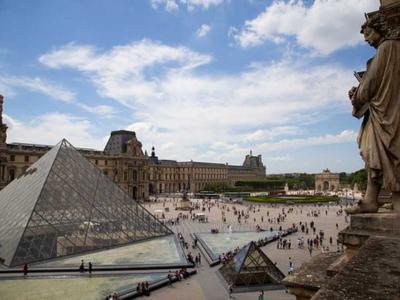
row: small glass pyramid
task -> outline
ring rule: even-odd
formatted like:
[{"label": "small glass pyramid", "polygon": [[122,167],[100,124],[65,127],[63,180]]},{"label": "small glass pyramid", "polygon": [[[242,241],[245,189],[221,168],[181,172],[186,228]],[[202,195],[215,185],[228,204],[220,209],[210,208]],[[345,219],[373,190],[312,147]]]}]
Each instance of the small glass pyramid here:
[{"label": "small glass pyramid", "polygon": [[257,285],[280,285],[281,280],[286,276],[279,270],[254,242],[251,242],[243,247],[229,262],[222,266],[219,270],[226,281],[234,287],[247,287]]},{"label": "small glass pyramid", "polygon": [[141,240],[173,234],[171,230],[166,227],[95,166],[76,150],[68,141],[64,139],[36,162],[23,174],[6,186],[0,193],[0,260],[7,266],[13,266],[96,250],[108,248]]}]

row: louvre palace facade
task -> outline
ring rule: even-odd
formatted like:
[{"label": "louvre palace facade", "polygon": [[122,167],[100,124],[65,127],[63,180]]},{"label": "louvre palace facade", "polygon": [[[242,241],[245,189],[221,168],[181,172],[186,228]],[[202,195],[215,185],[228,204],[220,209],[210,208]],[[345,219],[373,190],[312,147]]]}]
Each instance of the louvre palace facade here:
[{"label": "louvre palace facade", "polygon": [[[115,182],[119,184],[133,199],[146,200],[152,194],[180,192],[184,190],[191,192],[197,192],[203,190],[208,184],[219,183],[233,186],[237,181],[255,180],[264,178],[266,174],[266,168],[263,164],[261,155],[253,156],[251,152],[246,156],[242,165],[238,166],[221,163],[195,162],[196,161],[180,162],[173,160],[164,160],[157,157],[153,146],[150,156],[143,150],[141,142],[137,138],[135,132],[124,130],[112,131],[108,141],[103,151],[83,148],[76,149],[100,169]],[[7,125],[3,123],[2,117],[3,105],[3,98],[0,94],[0,189],[4,188],[11,181],[24,173],[29,166],[50,150],[53,146],[47,145],[18,143],[7,143]]]}]

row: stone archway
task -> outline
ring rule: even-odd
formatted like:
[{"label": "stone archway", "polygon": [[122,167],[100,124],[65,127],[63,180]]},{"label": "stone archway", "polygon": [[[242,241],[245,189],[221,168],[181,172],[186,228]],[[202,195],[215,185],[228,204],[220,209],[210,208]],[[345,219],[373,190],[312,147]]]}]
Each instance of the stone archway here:
[{"label": "stone archway", "polygon": [[337,192],[340,187],[339,174],[332,173],[327,169],[320,174],[316,174],[315,177],[315,189],[320,192],[323,191],[330,191]]}]

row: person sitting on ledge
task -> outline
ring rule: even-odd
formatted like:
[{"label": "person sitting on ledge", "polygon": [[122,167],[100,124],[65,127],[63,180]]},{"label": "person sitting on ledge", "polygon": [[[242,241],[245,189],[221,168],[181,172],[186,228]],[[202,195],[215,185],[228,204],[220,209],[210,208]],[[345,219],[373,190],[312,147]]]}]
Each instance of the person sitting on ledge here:
[{"label": "person sitting on ledge", "polygon": [[149,284],[147,280],[145,283],[145,289],[144,293],[146,296],[150,296],[150,293]]},{"label": "person sitting on ledge", "polygon": [[141,286],[140,281],[137,285],[136,290],[137,294],[140,295],[141,293]]},{"label": "person sitting on ledge", "polygon": [[178,270],[175,271],[175,276],[178,281],[182,280],[181,279],[180,274]]},{"label": "person sitting on ledge", "polygon": [[172,286],[172,282],[173,283],[171,271],[170,270],[167,276],[169,283],[170,286]]}]

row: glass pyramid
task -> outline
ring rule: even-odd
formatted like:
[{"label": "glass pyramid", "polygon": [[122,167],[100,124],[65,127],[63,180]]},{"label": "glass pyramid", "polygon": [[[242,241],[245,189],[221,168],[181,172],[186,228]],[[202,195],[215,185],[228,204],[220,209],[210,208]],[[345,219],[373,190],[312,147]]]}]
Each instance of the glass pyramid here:
[{"label": "glass pyramid", "polygon": [[13,266],[96,250],[130,243],[136,241],[173,234],[171,230],[161,223],[143,207],[134,200],[120,187],[105,175],[74,148],[69,142],[64,139],[41,158],[24,173],[0,191],[0,259],[7,266]]},{"label": "glass pyramid", "polygon": [[247,287],[257,285],[280,285],[281,280],[286,276],[279,270],[254,242],[251,242],[245,246],[226,264],[222,266],[219,270],[222,275],[228,283],[233,285],[233,287]]}]

